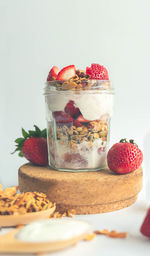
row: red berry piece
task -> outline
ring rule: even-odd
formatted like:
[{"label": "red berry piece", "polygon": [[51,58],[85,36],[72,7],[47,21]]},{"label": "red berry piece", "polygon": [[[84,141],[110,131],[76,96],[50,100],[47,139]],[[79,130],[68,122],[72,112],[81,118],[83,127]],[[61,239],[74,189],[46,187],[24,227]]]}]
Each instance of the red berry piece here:
[{"label": "red berry piece", "polygon": [[65,67],[61,70],[60,71],[57,76],[57,80],[67,80],[74,76],[75,76],[76,72],[75,66],[74,65],[70,65],[70,66]]},{"label": "red berry piece", "polygon": [[77,127],[79,127],[84,126],[77,120],[73,120],[73,125]]},{"label": "red berry piece", "polygon": [[143,223],[140,229],[140,232],[145,236],[146,236],[150,238],[150,208],[149,208]]},{"label": "red berry piece", "polygon": [[48,81],[56,80],[57,76],[59,72],[59,71],[58,67],[54,66],[53,66],[50,71],[48,75],[47,80]]},{"label": "red berry piece", "polygon": [[141,150],[138,148],[136,144],[134,144],[133,140],[130,140],[128,143],[125,138],[119,142],[113,145],[108,152],[107,157],[107,161],[109,169],[117,173],[122,174],[128,173],[133,171],[139,168],[142,163],[143,159],[143,155]]},{"label": "red berry piece", "polygon": [[66,113],[62,111],[57,111],[53,112],[53,115],[55,119],[57,124],[63,124],[72,123],[73,122],[73,118],[69,115]]},{"label": "red berry piece", "polygon": [[79,115],[77,119],[80,123],[88,123],[90,121],[85,119],[83,119],[85,118],[81,115]]},{"label": "red berry piece", "polygon": [[70,100],[65,107],[65,109],[64,109],[66,113],[70,115],[71,117],[76,118],[80,115],[80,111],[79,108],[75,107],[74,102],[75,101]]},{"label": "red berry piece", "polygon": [[91,67],[86,67],[86,74],[90,75],[91,79],[104,80],[109,80],[108,72],[106,68],[104,66],[97,64],[91,64]]}]

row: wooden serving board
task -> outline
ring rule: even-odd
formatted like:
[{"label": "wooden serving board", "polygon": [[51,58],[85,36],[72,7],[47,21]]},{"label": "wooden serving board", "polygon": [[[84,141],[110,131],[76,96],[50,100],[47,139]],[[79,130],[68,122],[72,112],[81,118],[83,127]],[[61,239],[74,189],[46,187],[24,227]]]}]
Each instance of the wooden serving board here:
[{"label": "wooden serving board", "polygon": [[143,172],[141,167],[135,171],[128,174],[120,175],[116,174],[111,171],[107,169],[94,172],[79,172],[75,173],[69,172],[63,172],[57,171],[48,167],[43,167],[37,166],[30,164],[25,164],[19,168],[18,178],[19,180],[19,188],[21,192],[33,191],[37,191],[41,192],[46,193],[48,197],[51,201],[56,202],[57,208],[60,212],[65,211],[69,209],[75,209],[77,214],[89,214],[100,213],[118,210],[127,207],[135,202],[140,191],[142,187],[142,176]]}]

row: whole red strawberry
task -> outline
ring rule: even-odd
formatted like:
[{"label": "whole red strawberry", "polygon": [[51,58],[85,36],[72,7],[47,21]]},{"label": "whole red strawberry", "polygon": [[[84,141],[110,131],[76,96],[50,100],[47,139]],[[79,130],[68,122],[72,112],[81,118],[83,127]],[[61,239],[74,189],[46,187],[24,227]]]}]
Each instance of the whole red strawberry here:
[{"label": "whole red strawberry", "polygon": [[109,169],[117,173],[122,174],[128,173],[133,171],[140,167],[141,164],[143,160],[143,156],[142,152],[134,142],[133,140],[129,140],[129,142],[126,141],[126,139],[121,139],[120,142],[113,145],[108,152],[107,157],[107,161]]},{"label": "whole red strawberry", "polygon": [[150,208],[149,208],[143,223],[140,229],[140,232],[145,236],[146,236],[150,238]]},{"label": "whole red strawberry", "polygon": [[16,144],[16,148],[15,152],[18,151],[19,151],[19,156],[24,157],[31,162],[38,165],[47,165],[48,163],[48,153],[46,135],[46,129],[42,130],[42,131],[35,125],[34,124],[35,130],[36,131],[29,130],[29,132],[26,132],[23,128],[22,131],[23,138],[19,138],[15,140]]}]

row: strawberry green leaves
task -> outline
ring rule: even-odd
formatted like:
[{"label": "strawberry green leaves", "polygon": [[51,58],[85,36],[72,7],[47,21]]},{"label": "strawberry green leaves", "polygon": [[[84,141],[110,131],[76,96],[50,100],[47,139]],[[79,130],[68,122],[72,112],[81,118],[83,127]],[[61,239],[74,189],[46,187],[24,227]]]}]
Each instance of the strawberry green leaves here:
[{"label": "strawberry green leaves", "polygon": [[20,137],[15,140],[16,145],[15,146],[16,148],[14,152],[12,152],[12,154],[16,152],[17,151],[18,151],[18,155],[21,157],[23,157],[22,150],[22,146],[23,148],[24,143],[28,138],[35,137],[41,138],[41,137],[46,139],[47,137],[47,133],[46,129],[40,130],[40,128],[38,126],[34,125],[35,130],[34,128],[34,130],[30,130],[27,132],[23,127],[22,130],[22,136],[24,137]]}]

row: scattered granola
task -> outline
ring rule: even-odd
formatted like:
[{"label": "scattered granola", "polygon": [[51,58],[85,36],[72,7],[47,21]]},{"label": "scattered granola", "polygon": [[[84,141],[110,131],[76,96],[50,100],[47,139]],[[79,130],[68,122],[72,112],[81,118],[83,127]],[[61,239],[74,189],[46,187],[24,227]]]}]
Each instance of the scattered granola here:
[{"label": "scattered granola", "polygon": [[51,216],[51,218],[59,218],[66,217],[66,212],[62,213],[61,213],[57,211],[55,211]]},{"label": "scattered granola", "polygon": [[93,234],[89,234],[83,239],[86,241],[90,241],[94,239],[96,235],[95,233],[91,233]]},{"label": "scattered granola", "polygon": [[70,217],[72,218],[76,213],[77,212],[73,209],[70,209],[65,212],[61,213],[57,211],[55,211],[51,217],[54,218]]},{"label": "scattered granola", "polygon": [[4,190],[0,191],[0,215],[14,215],[25,214],[25,213],[41,211],[49,209],[53,207],[55,205],[47,199],[45,194],[43,193],[35,192],[17,193],[18,187],[9,187]]},{"label": "scattered granola", "polygon": [[76,213],[77,212],[73,209],[69,209],[67,212],[67,216],[72,218]]},{"label": "scattered granola", "polygon": [[99,235],[103,235],[113,238],[125,238],[129,235],[128,234],[127,232],[118,232],[114,230],[110,231],[109,231],[106,229],[102,230],[98,230],[94,231],[94,234]]}]

